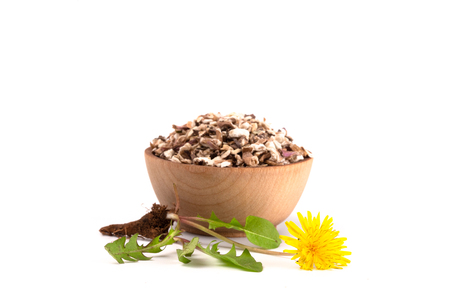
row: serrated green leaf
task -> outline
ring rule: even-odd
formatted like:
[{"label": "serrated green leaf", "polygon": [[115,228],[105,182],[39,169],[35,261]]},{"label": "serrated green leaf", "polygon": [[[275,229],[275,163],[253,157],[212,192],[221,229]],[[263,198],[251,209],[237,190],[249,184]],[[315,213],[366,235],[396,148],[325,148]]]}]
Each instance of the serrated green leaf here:
[{"label": "serrated green leaf", "polygon": [[137,244],[137,240],[138,234],[136,234],[131,237],[129,242],[125,245],[126,238],[122,237],[111,243],[108,243],[105,247],[109,254],[115,258],[119,263],[124,263],[123,259],[130,261],[145,260],[151,259],[151,257],[148,257],[142,254],[143,252],[152,253],[157,253],[163,251],[162,247],[175,243],[174,237],[182,233],[180,230],[176,230],[170,229],[168,235],[160,242],[160,236],[156,237],[146,246],[141,245],[141,246]]},{"label": "serrated green leaf", "polygon": [[170,245],[175,243],[176,242],[173,238],[176,236],[181,235],[182,231],[173,229],[174,228],[170,228],[170,229],[167,236],[166,237],[163,241],[164,246]]},{"label": "serrated green leaf", "polygon": [[242,230],[242,226],[237,219],[233,218],[230,223],[228,223],[224,222],[217,217],[213,211],[212,211],[209,219],[203,218],[200,216],[197,217],[200,218],[205,222],[208,222],[209,226],[209,229],[215,230],[214,229],[222,227],[231,228],[238,230]]},{"label": "serrated green leaf", "polygon": [[161,235],[152,240],[146,247],[146,248],[150,248],[144,251],[147,253],[158,253],[164,250],[160,247],[156,247],[157,244],[160,243],[160,239]]},{"label": "serrated green leaf", "polygon": [[194,237],[189,243],[183,245],[183,249],[177,249],[177,252],[179,261],[185,263],[185,264],[190,262],[190,260],[186,258],[189,257],[192,255],[198,244],[199,239],[198,237]]},{"label": "serrated green leaf", "polygon": [[108,243],[105,247],[109,254],[115,258],[119,263],[124,263],[123,259],[130,261],[144,260],[148,260],[152,259],[142,254],[142,250],[144,247],[137,244],[137,240],[138,234],[134,234],[129,241],[125,246],[126,237],[122,237],[111,243]]},{"label": "serrated green leaf", "polygon": [[239,230],[239,228],[243,228],[243,227],[236,218],[233,218],[229,224],[234,226],[232,227],[229,228],[234,228]]},{"label": "serrated green leaf", "polygon": [[125,247],[124,247],[126,239],[125,237],[121,237],[115,241],[106,245],[105,244],[105,248],[112,257],[117,260],[117,262],[122,264],[124,263],[123,259],[130,261],[136,261],[136,259],[131,258],[128,254],[124,254],[124,251]]},{"label": "serrated green leaf", "polygon": [[205,249],[199,243],[198,245],[205,253],[211,256],[221,260],[227,263],[235,265],[248,271],[257,272],[261,272],[263,268],[262,267],[262,263],[255,260],[247,249],[244,250],[240,256],[236,256],[236,250],[234,244],[233,244],[231,249],[228,253],[224,254],[220,254],[218,251],[218,247],[219,243],[213,245],[209,244]]},{"label": "serrated green leaf", "polygon": [[[139,234],[136,234],[131,237],[126,245],[125,244],[125,248],[127,251],[131,251],[128,253],[129,256],[134,258],[138,260],[150,260],[151,258],[152,257],[148,257],[142,254],[142,252],[138,252],[144,248],[143,245],[138,245],[137,241],[138,235]],[[136,252],[131,252],[132,251],[138,251]]]},{"label": "serrated green leaf", "polygon": [[252,243],[258,246],[266,249],[270,249],[277,248],[281,243],[281,239],[279,238],[279,234],[275,226],[269,221],[263,218],[258,217],[254,216],[248,216],[246,219],[246,223],[244,229],[248,240]]}]

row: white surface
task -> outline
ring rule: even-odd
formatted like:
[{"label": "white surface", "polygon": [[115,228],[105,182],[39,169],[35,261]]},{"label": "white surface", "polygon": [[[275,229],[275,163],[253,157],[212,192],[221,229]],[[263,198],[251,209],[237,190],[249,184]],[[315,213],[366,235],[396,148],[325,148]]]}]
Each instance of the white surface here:
[{"label": "white surface", "polygon": [[[2,293],[14,292],[7,299],[41,296],[50,299],[114,299],[168,296],[189,298],[196,296],[229,298],[225,293],[250,295],[249,288],[258,296],[311,299],[407,299],[415,296],[430,299],[449,299],[448,249],[447,211],[449,174],[449,127],[448,112],[450,74],[449,5],[446,1],[324,1],[311,3],[226,1],[135,1],[131,3],[112,1],[3,1],[0,5],[0,123],[1,225]],[[150,261],[118,265],[102,247],[114,238],[101,236],[97,230],[105,225],[138,219],[156,200],[145,169],[143,152],[152,138],[170,133],[172,124],[181,125],[200,114],[217,111],[252,113],[271,122],[275,129],[285,127],[293,138],[316,155],[311,176],[296,211],[333,216],[335,227],[345,237],[352,263],[343,270],[306,272],[288,259],[254,254],[264,264],[264,272],[255,274],[221,266],[201,253],[195,253],[191,265],[182,265],[176,258],[174,245]],[[280,233],[287,234],[284,224],[279,226]]]}]

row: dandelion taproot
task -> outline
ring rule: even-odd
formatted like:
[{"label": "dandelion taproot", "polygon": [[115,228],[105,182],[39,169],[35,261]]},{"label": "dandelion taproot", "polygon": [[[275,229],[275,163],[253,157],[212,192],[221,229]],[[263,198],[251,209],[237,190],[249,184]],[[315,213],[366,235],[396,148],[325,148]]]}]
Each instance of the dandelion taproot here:
[{"label": "dandelion taproot", "polygon": [[294,222],[290,221],[285,223],[289,231],[295,238],[284,236],[279,236],[287,244],[296,248],[293,250],[284,250],[284,252],[295,254],[291,260],[297,260],[296,263],[299,264],[301,269],[308,270],[312,270],[314,266],[320,270],[331,269],[329,268],[341,269],[351,261],[343,256],[351,255],[351,252],[341,250],[347,247],[343,245],[347,238],[337,238],[339,232],[332,229],[332,218],[326,216],[322,223],[320,221],[320,212],[316,217],[312,217],[311,212],[308,211],[307,218],[303,217],[300,213],[297,213],[302,228],[299,228]]}]

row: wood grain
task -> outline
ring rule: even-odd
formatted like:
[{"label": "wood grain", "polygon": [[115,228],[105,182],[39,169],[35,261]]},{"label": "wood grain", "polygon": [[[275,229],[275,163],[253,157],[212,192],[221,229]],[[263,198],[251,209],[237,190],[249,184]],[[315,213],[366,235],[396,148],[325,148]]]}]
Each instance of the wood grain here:
[{"label": "wood grain", "polygon": [[[276,226],[286,219],[292,212],[301,197],[309,176],[313,159],[309,158],[293,164],[282,166],[275,166],[248,168],[222,168],[175,163],[156,157],[148,147],[145,151],[145,159],[149,177],[155,193],[160,203],[172,207],[175,203],[175,196],[173,188],[173,182],[177,187],[180,199],[180,215],[209,217],[212,210],[221,220],[229,222],[234,216],[241,224],[245,224],[245,220],[248,215],[258,216],[269,220]],[[220,228],[215,230],[226,236],[243,236],[243,232]],[[186,231],[197,234],[204,234],[194,228],[183,226]]]}]

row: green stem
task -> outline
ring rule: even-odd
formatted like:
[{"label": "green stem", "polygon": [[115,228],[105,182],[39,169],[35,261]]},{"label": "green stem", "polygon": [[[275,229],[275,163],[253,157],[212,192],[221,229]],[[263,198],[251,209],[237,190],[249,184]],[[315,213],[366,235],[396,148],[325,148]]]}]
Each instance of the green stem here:
[{"label": "green stem", "polygon": [[187,220],[186,217],[181,217],[177,219],[180,221],[180,222],[193,227],[202,231],[210,235],[220,239],[228,243],[233,244],[237,247],[241,248],[242,249],[247,249],[250,251],[265,254],[281,256],[292,256],[292,254],[291,253],[287,253],[267,250],[254,247],[245,245],[232,240],[225,237],[212,230],[208,229],[205,227],[194,222]]}]

